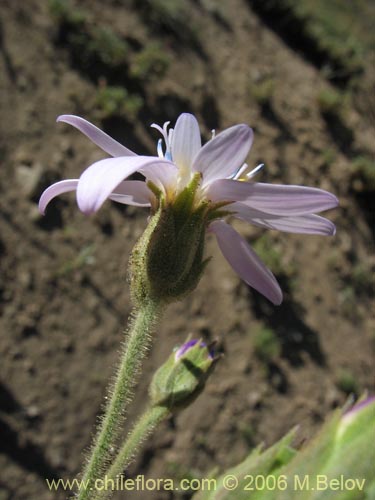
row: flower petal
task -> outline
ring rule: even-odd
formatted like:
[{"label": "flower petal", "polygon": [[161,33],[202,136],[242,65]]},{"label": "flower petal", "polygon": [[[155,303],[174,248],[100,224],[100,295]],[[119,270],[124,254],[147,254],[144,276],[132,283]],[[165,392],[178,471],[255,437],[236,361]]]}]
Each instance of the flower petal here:
[{"label": "flower petal", "polygon": [[220,249],[227,260],[237,274],[249,285],[254,288],[276,305],[282,304],[282,292],[274,276],[271,272],[263,263],[242,237],[230,226],[222,221],[215,221],[208,226],[216,236]]},{"label": "flower petal", "polygon": [[143,167],[149,166],[169,168],[171,163],[157,157],[136,156],[132,157],[128,157],[110,158],[99,161],[93,164],[84,171],[80,177],[77,189],[77,202],[80,210],[86,214],[90,214],[97,211],[120,183],[126,178]]},{"label": "flower petal", "polygon": [[221,179],[210,185],[207,194],[208,198],[213,202],[228,201],[236,201],[241,202],[257,210],[270,214],[282,216],[299,215],[311,214],[336,207],[339,204],[337,198],[332,194],[328,192],[317,188],[292,185],[284,185],[260,183],[252,183],[244,182],[228,179]]},{"label": "flower petal", "polygon": [[147,181],[150,181],[158,187],[162,189],[166,192],[173,187],[173,188],[177,185],[178,170],[177,166],[167,160],[163,160],[158,164],[147,165],[139,169],[140,173],[145,176]]},{"label": "flower petal", "polygon": [[192,169],[203,174],[203,186],[211,183],[217,179],[221,179],[232,176],[244,162],[248,154],[252,144],[253,138],[253,130],[243,123],[229,128],[225,130],[208,142],[200,149],[193,162]]},{"label": "flower petal", "polygon": [[44,215],[46,207],[52,199],[59,195],[68,192],[77,190],[78,179],[66,179],[68,180],[63,180],[55,183],[48,187],[42,194],[39,201],[39,209],[40,213]]},{"label": "flower petal", "polygon": [[187,113],[183,113],[178,117],[172,136],[172,156],[173,160],[180,168],[191,169],[192,162],[201,147],[201,137],[198,123],[195,117],[191,114]]},{"label": "flower petal", "polygon": [[73,115],[62,115],[57,118],[57,122],[62,122],[67,123],[78,129],[94,143],[107,153],[114,157],[134,156],[137,154],[124,146],[94,125],[83,118]]},{"label": "flower petal", "polygon": [[336,231],[336,226],[329,220],[316,214],[309,214],[304,216],[284,217],[273,219],[254,220],[253,223],[261,227],[265,227],[270,229],[274,229],[285,232],[300,234],[311,234],[329,236],[335,235]]},{"label": "flower petal", "polygon": [[109,197],[110,199],[119,203],[136,206],[145,207],[150,206],[150,201],[154,196],[152,192],[148,188],[144,181],[131,181],[124,181],[118,185]]},{"label": "flower petal", "polygon": [[330,236],[335,234],[336,230],[335,226],[330,220],[314,214],[310,214],[301,216],[293,216],[287,217],[273,216],[269,214],[255,210],[242,203],[237,202],[227,206],[228,210],[234,210],[233,216],[246,221],[257,226],[286,232],[304,234],[313,234]]}]

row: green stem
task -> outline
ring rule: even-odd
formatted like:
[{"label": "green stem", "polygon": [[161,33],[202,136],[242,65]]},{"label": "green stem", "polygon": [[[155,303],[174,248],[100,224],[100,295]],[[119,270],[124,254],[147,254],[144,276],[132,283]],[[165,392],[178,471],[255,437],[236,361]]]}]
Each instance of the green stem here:
[{"label": "green stem", "polygon": [[133,459],[140,446],[153,431],[158,424],[170,414],[170,410],[166,407],[156,406],[146,410],[136,423],[119,452],[115,460],[105,475],[102,479],[104,485],[108,487],[97,492],[93,500],[102,500],[110,498],[116,490],[116,481]]},{"label": "green stem", "polygon": [[78,492],[78,500],[85,500],[93,497],[90,488],[94,485],[95,480],[103,476],[111,456],[111,450],[114,446],[125,417],[125,408],[132,398],[132,390],[135,384],[137,376],[140,370],[141,363],[147,351],[151,341],[151,332],[161,312],[160,304],[150,301],[140,307],[133,317],[123,349],[122,357],[116,379],[110,391],[110,397],[94,443],[90,457],[84,471],[81,484],[89,485]]}]

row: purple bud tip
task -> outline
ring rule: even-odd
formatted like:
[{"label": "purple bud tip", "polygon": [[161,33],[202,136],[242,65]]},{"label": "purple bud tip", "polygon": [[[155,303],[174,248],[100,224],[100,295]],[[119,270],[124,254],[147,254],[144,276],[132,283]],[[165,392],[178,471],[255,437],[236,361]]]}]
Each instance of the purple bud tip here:
[{"label": "purple bud tip", "polygon": [[[176,351],[175,356],[175,360],[177,361],[190,349],[198,343],[198,339],[194,339],[185,343]],[[201,341],[200,346],[201,348],[207,347],[206,343],[202,342]],[[209,356],[212,360],[214,358],[213,354],[209,351]]]},{"label": "purple bud tip", "polygon": [[350,419],[355,413],[359,411],[365,407],[374,403],[375,403],[375,396],[372,396],[367,398],[356,404],[345,413],[344,417],[346,420],[346,418]]}]

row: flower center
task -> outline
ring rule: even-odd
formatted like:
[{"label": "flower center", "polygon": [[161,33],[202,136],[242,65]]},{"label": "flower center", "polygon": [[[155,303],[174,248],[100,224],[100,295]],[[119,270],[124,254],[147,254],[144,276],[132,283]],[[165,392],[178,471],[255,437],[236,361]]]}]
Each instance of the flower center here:
[{"label": "flower center", "polygon": [[[175,163],[178,168],[178,172],[177,183],[175,187],[176,191],[175,195],[182,192],[193,180],[195,174],[194,174],[189,166],[181,163],[177,164],[173,157],[172,144],[172,140],[174,129],[170,128],[168,131],[169,121],[164,123],[162,127],[156,124],[152,124],[151,127],[155,128],[162,135],[162,139],[159,139],[157,145],[157,152],[159,157],[166,159]],[[164,138],[165,150],[164,152],[163,148],[163,140]]]}]

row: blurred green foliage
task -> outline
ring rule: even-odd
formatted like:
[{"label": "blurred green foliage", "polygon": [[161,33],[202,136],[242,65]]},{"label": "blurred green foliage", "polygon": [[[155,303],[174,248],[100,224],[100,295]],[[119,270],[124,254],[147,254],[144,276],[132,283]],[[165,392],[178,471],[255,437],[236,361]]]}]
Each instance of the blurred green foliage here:
[{"label": "blurred green foliage", "polygon": [[276,274],[285,274],[287,267],[283,264],[282,254],[280,250],[271,237],[268,233],[265,233],[252,243],[254,250],[266,265],[268,267]]},{"label": "blurred green foliage", "polygon": [[137,0],[137,7],[146,9],[149,20],[162,27],[166,27],[173,31],[175,31],[186,24],[188,12],[188,2],[184,0],[177,1],[173,0]]},{"label": "blurred green foliage", "polygon": [[141,14],[150,29],[161,34],[172,34],[176,41],[184,42],[185,45],[201,49],[199,41],[198,30],[193,21],[191,15],[191,7],[188,0],[134,0],[134,6]]},{"label": "blurred green foliage", "polygon": [[83,269],[84,267],[93,265],[95,262],[95,252],[96,248],[95,244],[91,244],[82,248],[82,249],[78,255],[72,259],[67,261],[61,266],[57,272],[58,276],[64,276],[68,275],[74,271],[77,270]]},{"label": "blurred green foliage", "polygon": [[98,89],[95,100],[95,103],[99,111],[101,119],[110,118],[108,117],[126,115],[130,119],[134,119],[143,105],[143,100],[141,96],[134,94],[130,94],[124,87],[114,86],[103,86]]},{"label": "blurred green foliage", "polygon": [[359,387],[357,381],[355,377],[349,370],[345,369],[341,369],[338,373],[336,379],[336,386],[342,391],[347,394],[358,394]]},{"label": "blurred green foliage", "polygon": [[355,321],[359,319],[358,298],[354,288],[352,285],[346,285],[339,293],[340,311],[345,317],[351,319],[349,320]]},{"label": "blurred green foliage", "polygon": [[49,5],[51,14],[55,20],[58,29],[57,42],[66,45],[71,55],[73,61],[78,65],[80,69],[95,77],[104,76],[107,78],[124,78],[126,75],[129,53],[129,49],[125,40],[120,37],[108,26],[101,26],[89,21],[89,16],[87,12],[76,8],[67,0],[49,0]]},{"label": "blurred green foliage", "polygon": [[62,24],[64,23],[71,26],[79,27],[83,25],[87,20],[87,16],[86,12],[72,6],[69,0],[49,0],[49,9],[51,14],[57,23]]},{"label": "blurred green foliage", "polygon": [[256,440],[256,430],[252,424],[250,423],[240,422],[238,428],[244,439],[249,447],[253,447]]},{"label": "blurred green foliage", "polygon": [[111,66],[117,66],[126,63],[128,55],[128,47],[126,42],[117,35],[108,27],[97,27],[90,32],[87,40],[87,44],[84,49],[87,53],[87,58],[98,58],[104,65]]},{"label": "blurred green foliage", "polygon": [[304,52],[322,66],[328,78],[346,82],[366,68],[366,55],[373,51],[375,43],[372,22],[375,12],[374,4],[365,0],[256,0],[249,0],[257,11],[266,16],[279,31],[281,30],[294,45],[299,45]]},{"label": "blurred green foliage", "polygon": [[264,362],[269,362],[280,355],[281,351],[281,346],[280,341],[276,334],[271,328],[262,327],[254,332],[253,337],[253,344],[255,353],[258,358]]},{"label": "blurred green foliage", "polygon": [[375,191],[375,160],[367,155],[360,155],[355,157],[352,163],[352,184],[354,189],[358,191],[371,192]]},{"label": "blurred green foliage", "polygon": [[249,94],[260,106],[270,106],[272,98],[274,94],[275,88],[275,82],[273,78],[269,77],[262,80],[256,83],[251,83],[248,88]]},{"label": "blurred green foliage", "polygon": [[347,1],[343,0],[288,0],[290,4],[295,11],[296,15],[305,21],[306,30],[311,37],[316,40],[318,47],[329,55],[333,60],[338,61],[349,74],[354,73],[364,66],[364,62],[362,58],[364,54],[367,40],[362,37],[362,27],[363,20],[361,15],[358,15],[365,2],[356,0]]},{"label": "blurred green foliage", "polygon": [[321,154],[322,165],[328,167],[334,163],[336,159],[336,152],[331,148],[327,148],[322,151]]},{"label": "blurred green foliage", "polygon": [[133,57],[130,68],[130,75],[134,78],[145,81],[165,75],[170,63],[170,57],[159,43],[153,42],[155,43],[150,43]]},{"label": "blurred green foliage", "polygon": [[[135,117],[144,104],[143,98],[138,94],[130,93],[124,85],[132,85],[131,78],[136,75],[130,74],[129,67],[132,54],[127,42],[115,33],[111,27],[99,25],[91,21],[88,12],[79,9],[69,0],[49,0],[50,12],[55,21],[58,30],[57,41],[67,47],[74,64],[97,84],[99,82],[94,102],[101,119],[124,115],[131,119]],[[141,50],[133,59],[132,71],[137,74],[139,79],[148,78],[156,73],[161,75],[167,64],[167,60],[159,46],[154,46]]]},{"label": "blurred green foliage", "polygon": [[369,263],[367,262],[358,262],[351,268],[350,280],[353,287],[357,295],[361,295],[365,293],[370,292],[374,290],[374,281],[373,272]]},{"label": "blurred green foliage", "polygon": [[317,103],[321,112],[324,114],[336,115],[340,114],[344,102],[344,98],[341,93],[336,90],[332,88],[330,89],[327,88],[322,90],[318,93],[317,99]]},{"label": "blurred green foliage", "polygon": [[199,491],[193,496],[194,500],[323,500],[331,499],[340,500],[373,500],[375,489],[375,447],[368,443],[373,443],[375,408],[375,399],[360,402],[349,411],[337,410],[331,415],[313,438],[303,444],[298,451],[292,447],[296,431],[295,429],[270,448],[264,450],[260,447],[255,448],[244,461],[216,476],[217,481],[214,488]]}]

